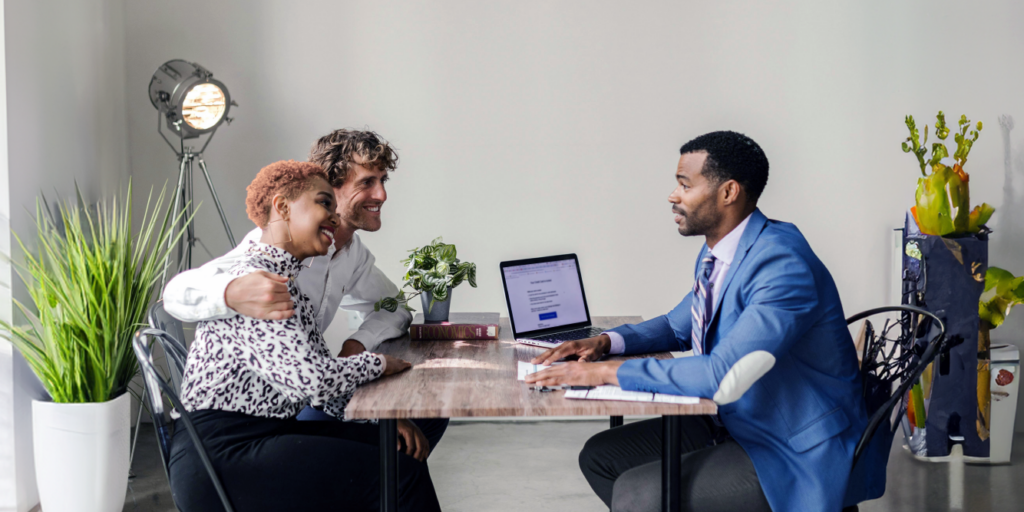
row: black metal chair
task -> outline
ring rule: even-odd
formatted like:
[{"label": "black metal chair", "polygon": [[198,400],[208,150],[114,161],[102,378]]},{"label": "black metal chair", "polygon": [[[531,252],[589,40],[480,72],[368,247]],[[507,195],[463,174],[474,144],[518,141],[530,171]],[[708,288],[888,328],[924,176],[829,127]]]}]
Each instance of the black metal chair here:
[{"label": "black metal chair", "polygon": [[185,344],[185,334],[182,322],[169,314],[164,309],[162,299],[153,304],[150,308],[147,315],[152,335],[158,335],[155,331],[160,331],[159,335],[165,339],[173,340],[174,353],[167,356],[173,359],[174,364],[168,364],[171,380],[175,390],[181,390],[184,368],[187,357],[187,348]]},{"label": "black metal chair", "polygon": [[[887,424],[884,438],[878,440],[879,445],[872,448],[886,451],[881,455],[887,459],[892,440],[900,421],[891,421],[900,417],[906,410],[905,398],[909,390],[927,367],[939,354],[948,349],[945,324],[936,314],[914,306],[903,305],[877,308],[859,313],[847,319],[848,326],[865,319],[861,352],[861,374],[869,421],[856,446],[852,464],[854,469],[883,424]],[[899,313],[899,319],[886,318],[881,327],[876,329],[870,320],[873,315]],[[858,511],[857,506],[844,508],[844,512]],[[893,413],[898,404],[898,413]]]},{"label": "black metal chair", "polygon": [[[203,443],[189,415],[179,400],[178,394],[188,352],[180,341],[163,329],[152,327],[138,331],[132,343],[144,379],[146,391],[144,397],[152,417],[158,445],[165,473],[169,477],[169,459],[174,425],[165,408],[163,397],[167,397],[186,428],[226,512],[233,512],[233,508]],[[159,343],[167,357],[171,377],[170,382],[157,372],[150,347],[154,342]],[[149,317],[151,325],[160,325],[175,330],[174,325],[177,321],[164,312],[161,301],[150,308]],[[177,323],[177,330],[184,334],[180,323]]]}]

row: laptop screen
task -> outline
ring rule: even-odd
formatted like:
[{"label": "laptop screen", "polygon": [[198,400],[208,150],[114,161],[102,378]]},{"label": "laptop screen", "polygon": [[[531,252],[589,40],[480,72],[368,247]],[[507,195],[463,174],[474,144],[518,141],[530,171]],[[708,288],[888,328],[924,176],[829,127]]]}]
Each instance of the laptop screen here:
[{"label": "laptop screen", "polygon": [[576,259],[572,254],[568,258],[535,263],[502,265],[503,277],[514,331],[520,333],[551,329],[568,325],[590,322]]}]

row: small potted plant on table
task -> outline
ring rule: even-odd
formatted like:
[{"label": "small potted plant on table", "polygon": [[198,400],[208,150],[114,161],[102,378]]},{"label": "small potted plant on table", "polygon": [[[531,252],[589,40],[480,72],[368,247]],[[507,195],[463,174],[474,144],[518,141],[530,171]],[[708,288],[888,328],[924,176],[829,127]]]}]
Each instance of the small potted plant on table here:
[{"label": "small potted plant on table", "polygon": [[393,312],[399,307],[414,311],[407,303],[419,294],[424,312],[424,321],[429,322],[446,322],[449,317],[452,289],[466,280],[474,289],[476,285],[476,264],[458,260],[456,247],[452,244],[445,244],[440,236],[429,244],[419,248],[412,249],[408,257],[401,262],[407,266],[403,287],[407,287],[417,292],[407,295],[402,289],[393,297],[384,297],[374,305],[375,311],[385,310]]}]

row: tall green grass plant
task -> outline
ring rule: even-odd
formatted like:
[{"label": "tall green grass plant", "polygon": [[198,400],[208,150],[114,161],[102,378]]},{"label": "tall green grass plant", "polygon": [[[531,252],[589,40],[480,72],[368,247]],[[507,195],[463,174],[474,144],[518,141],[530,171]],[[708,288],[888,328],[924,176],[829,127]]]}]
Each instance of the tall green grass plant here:
[{"label": "tall green grass plant", "polygon": [[123,394],[138,368],[131,344],[134,333],[143,321],[171,248],[182,237],[184,213],[172,219],[173,199],[166,204],[163,190],[155,197],[150,191],[140,226],[133,232],[132,203],[132,186],[130,181],[125,198],[101,202],[93,212],[85,204],[79,191],[77,206],[62,200],[58,205],[58,218],[52,215],[44,200],[36,199],[37,252],[29,251],[20,237],[15,236],[24,254],[24,262],[15,266],[33,301],[35,313],[18,301],[13,301],[27,322],[24,326],[0,323],[4,330],[0,336],[12,340],[56,403],[82,403],[105,402]]}]

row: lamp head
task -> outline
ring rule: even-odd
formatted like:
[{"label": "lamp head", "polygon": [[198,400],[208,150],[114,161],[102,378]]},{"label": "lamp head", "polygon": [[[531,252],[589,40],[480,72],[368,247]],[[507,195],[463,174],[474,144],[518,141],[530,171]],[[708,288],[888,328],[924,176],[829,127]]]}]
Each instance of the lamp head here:
[{"label": "lamp head", "polygon": [[225,121],[231,106],[236,104],[232,102],[229,91],[223,83],[213,78],[213,74],[200,65],[179,59],[175,59],[167,62],[158,68],[151,80],[149,88],[149,96],[154,107],[164,114],[168,128],[184,139],[195,138],[212,131]]}]

